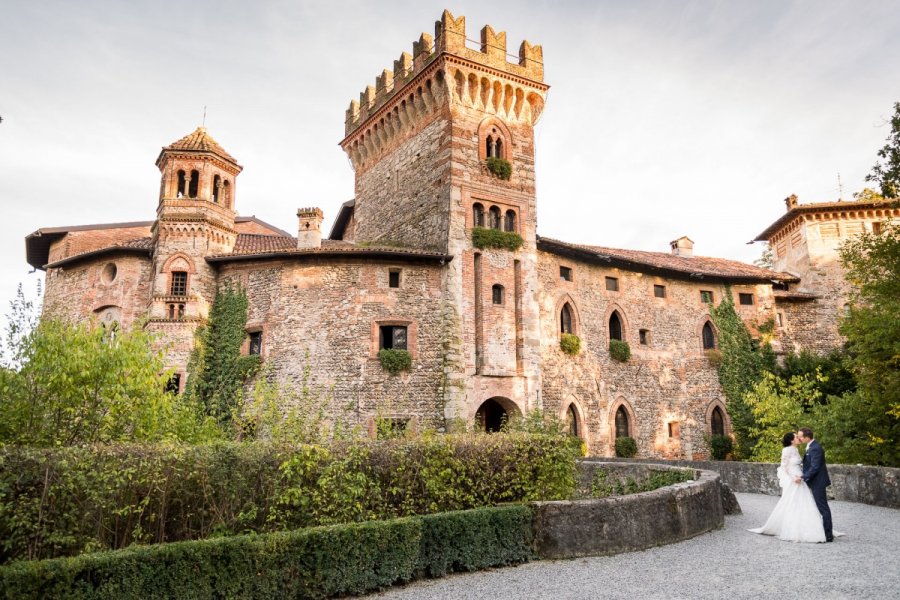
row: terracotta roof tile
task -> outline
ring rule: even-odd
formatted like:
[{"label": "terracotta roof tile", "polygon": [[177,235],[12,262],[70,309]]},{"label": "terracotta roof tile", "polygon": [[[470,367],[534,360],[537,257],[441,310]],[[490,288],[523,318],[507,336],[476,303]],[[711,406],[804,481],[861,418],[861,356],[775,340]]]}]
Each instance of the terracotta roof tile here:
[{"label": "terracotta roof tile", "polygon": [[795,301],[802,301],[819,299],[821,296],[813,293],[784,290],[774,290],[773,294],[776,300]]},{"label": "terracotta roof tile", "polygon": [[189,151],[210,152],[218,155],[233,163],[237,164],[237,160],[228,153],[212,138],[204,127],[198,127],[195,131],[164,148],[166,150],[176,150]]},{"label": "terracotta roof tile", "polygon": [[551,252],[561,249],[571,249],[591,255],[600,260],[623,263],[626,267],[631,265],[636,269],[647,267],[681,274],[693,277],[717,277],[725,279],[749,279],[765,281],[777,280],[786,281],[797,281],[796,277],[788,273],[779,272],[732,260],[712,257],[694,256],[678,256],[667,253],[613,248],[569,243],[548,238],[540,237],[538,243],[540,248]]}]

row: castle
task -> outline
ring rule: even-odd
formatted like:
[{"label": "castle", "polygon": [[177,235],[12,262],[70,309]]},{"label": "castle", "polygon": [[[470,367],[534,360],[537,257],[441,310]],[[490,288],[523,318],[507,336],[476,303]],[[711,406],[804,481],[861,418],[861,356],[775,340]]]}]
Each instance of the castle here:
[{"label": "castle", "polygon": [[[841,345],[836,323],[848,294],[835,255],[838,242],[899,213],[875,201],[801,205],[789,197],[786,213],[757,237],[774,248],[774,271],[726,259],[693,256],[693,242],[686,236],[671,242],[672,254],[569,243],[537,236],[533,130],[546,100],[541,46],[522,42],[516,63],[507,62],[506,34],[483,27],[480,51],[466,47],[465,19],[444,12],[432,36],[425,33],[346,109],[343,147],[355,170],[355,199],[342,205],[329,236],[323,238],[321,209],[300,208],[296,236],[254,218],[237,216],[237,179],[243,167],[202,128],[163,148],[155,162],[162,176],[154,221],[43,228],[26,237],[27,262],[46,271],[44,314],[129,326],[141,320],[167,345],[167,360],[177,373],[172,386],[183,390],[194,333],[222,285],[241,284],[250,299],[244,352],[257,354],[281,381],[299,381],[308,366],[314,383],[331,388],[333,418],[370,428],[376,416],[392,419],[398,427],[449,427],[458,421],[495,429],[504,417],[539,408],[563,418],[594,454],[610,454],[616,437],[634,437],[642,456],[705,457],[705,436],[730,433],[729,418],[714,362],[717,333],[708,311],[731,290],[738,313],[754,333],[761,324],[774,321],[775,349],[825,351]],[[407,350],[413,360],[410,369],[392,376],[377,358],[382,348]],[[610,346],[627,342],[631,356],[624,362],[611,357]],[[576,335],[581,349],[572,354],[560,348],[564,334]]]}]

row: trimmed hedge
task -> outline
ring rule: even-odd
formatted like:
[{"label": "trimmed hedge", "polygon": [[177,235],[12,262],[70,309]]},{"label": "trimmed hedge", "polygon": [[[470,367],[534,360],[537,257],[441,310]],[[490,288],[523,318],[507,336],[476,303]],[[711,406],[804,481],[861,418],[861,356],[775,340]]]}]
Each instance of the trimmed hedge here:
[{"label": "trimmed hedge", "polygon": [[609,348],[610,356],[615,360],[621,362],[626,362],[630,359],[631,353],[629,344],[625,341],[614,339],[609,339]]},{"label": "trimmed hedge", "polygon": [[636,441],[633,437],[620,437],[615,439],[615,454],[617,457],[630,458],[634,457],[637,453],[638,449]]},{"label": "trimmed hedge", "polygon": [[49,449],[0,447],[0,563],[24,559],[41,559],[123,548],[133,544],[152,544],[240,534],[292,530],[306,527],[420,515],[510,503],[568,498],[575,490],[577,448],[555,436],[518,433],[438,435],[380,441],[360,441],[324,446],[277,447],[260,443],[195,446],[115,446]]},{"label": "trimmed hedge", "polygon": [[560,337],[560,348],[565,353],[573,356],[579,353],[581,346],[581,340],[577,335],[568,333],[562,333]]},{"label": "trimmed hedge", "polygon": [[0,598],[23,600],[48,598],[124,600],[150,598],[190,599],[201,598],[286,598],[309,599],[361,593],[424,576],[441,576],[453,571],[466,571],[525,562],[532,558],[532,510],[526,506],[508,506],[365,523],[331,526],[262,535],[249,535],[139,547],[67,558],[17,563],[0,568]]}]

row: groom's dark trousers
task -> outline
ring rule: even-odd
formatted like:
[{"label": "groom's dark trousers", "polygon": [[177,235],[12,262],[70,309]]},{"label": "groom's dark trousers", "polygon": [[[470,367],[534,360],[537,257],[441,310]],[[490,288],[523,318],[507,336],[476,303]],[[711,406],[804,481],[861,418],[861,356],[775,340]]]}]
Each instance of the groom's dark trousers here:
[{"label": "groom's dark trousers", "polygon": [[815,439],[808,444],[802,464],[803,468],[802,477],[810,489],[823,520],[823,524],[826,540],[833,540],[832,519],[830,509],[827,502],[826,489],[831,483],[826,467],[824,451],[820,444]]}]

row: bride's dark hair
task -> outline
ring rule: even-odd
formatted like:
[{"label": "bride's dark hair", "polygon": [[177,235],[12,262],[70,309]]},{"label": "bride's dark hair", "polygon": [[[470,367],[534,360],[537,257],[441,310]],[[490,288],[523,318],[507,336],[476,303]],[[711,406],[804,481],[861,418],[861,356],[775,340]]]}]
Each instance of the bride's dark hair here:
[{"label": "bride's dark hair", "polygon": [[784,447],[790,446],[795,437],[795,435],[793,432],[789,432],[784,435],[782,440],[783,446]]}]

